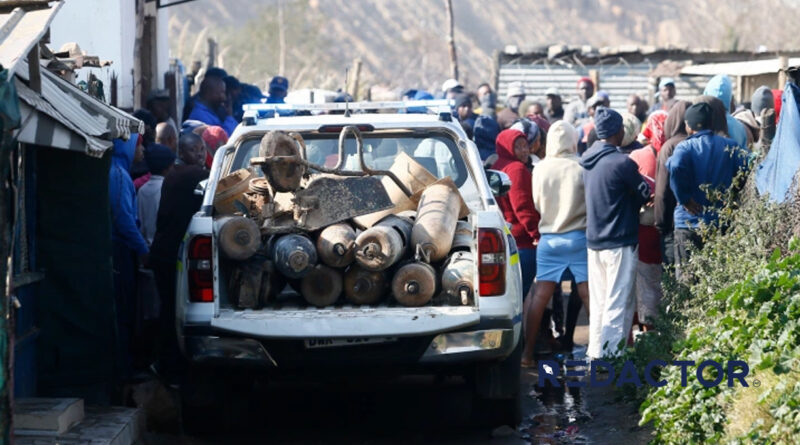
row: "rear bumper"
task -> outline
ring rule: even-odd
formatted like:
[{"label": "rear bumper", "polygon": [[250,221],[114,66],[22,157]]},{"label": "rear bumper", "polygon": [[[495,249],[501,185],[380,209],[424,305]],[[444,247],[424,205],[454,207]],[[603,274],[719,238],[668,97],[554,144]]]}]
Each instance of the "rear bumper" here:
[{"label": "rear bumper", "polygon": [[303,339],[282,339],[249,337],[208,327],[192,326],[186,327],[182,341],[184,353],[191,362],[206,364],[284,369],[322,369],[363,367],[438,367],[468,363],[501,360],[511,354],[520,336],[519,324],[507,319],[488,319],[470,327],[443,333],[399,338],[390,343],[307,349]]}]

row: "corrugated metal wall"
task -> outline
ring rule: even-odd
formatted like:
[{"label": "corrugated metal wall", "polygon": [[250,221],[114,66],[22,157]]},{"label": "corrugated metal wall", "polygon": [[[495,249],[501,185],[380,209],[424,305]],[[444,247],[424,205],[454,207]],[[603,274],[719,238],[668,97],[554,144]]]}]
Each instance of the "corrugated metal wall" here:
[{"label": "corrugated metal wall", "polygon": [[[522,81],[528,98],[544,102],[544,93],[548,88],[557,87],[565,104],[577,96],[576,85],[579,78],[589,75],[589,69],[598,70],[601,89],[610,93],[611,107],[617,109],[625,109],[627,99],[631,94],[648,92],[649,87],[649,73],[656,67],[650,63],[625,64],[621,62],[615,65],[566,66],[538,64],[528,65],[508,64],[500,66],[498,78],[498,95],[504,103],[508,84],[515,81]],[[709,78],[705,76],[683,76],[676,79],[677,97],[688,99],[701,94]]]}]

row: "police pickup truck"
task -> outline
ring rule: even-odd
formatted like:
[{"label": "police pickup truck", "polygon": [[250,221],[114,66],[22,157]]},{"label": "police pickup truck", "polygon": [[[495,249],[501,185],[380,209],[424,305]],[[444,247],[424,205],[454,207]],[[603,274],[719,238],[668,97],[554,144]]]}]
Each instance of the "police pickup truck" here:
[{"label": "police pickup truck", "polygon": [[[228,375],[243,368],[262,377],[282,374],[301,375],[346,369],[349,376],[353,371],[381,369],[399,373],[461,374],[474,389],[473,415],[487,424],[517,424],[520,416],[521,299],[521,273],[515,245],[494,196],[510,186],[506,175],[483,168],[478,150],[453,117],[448,101],[296,105],[259,104],[246,106],[245,117],[226,144],[216,152],[208,181],[197,188],[205,196],[201,210],[193,216],[180,250],[176,286],[176,329],[181,349],[190,365],[189,378],[182,391],[182,409],[185,427],[192,429],[214,421],[213,410]],[[334,151],[342,128],[355,125],[362,135],[366,164],[387,165],[403,150],[438,178],[451,177],[470,213],[466,219],[471,227],[475,283],[469,304],[440,306],[402,307],[388,296],[378,305],[355,305],[344,302],[321,308],[307,305],[300,299],[254,309],[240,309],[231,303],[219,266],[220,261],[213,204],[217,182],[231,172],[250,166],[250,159],[258,156],[259,142],[271,130],[299,133],[306,142],[309,161],[323,164]]]}]

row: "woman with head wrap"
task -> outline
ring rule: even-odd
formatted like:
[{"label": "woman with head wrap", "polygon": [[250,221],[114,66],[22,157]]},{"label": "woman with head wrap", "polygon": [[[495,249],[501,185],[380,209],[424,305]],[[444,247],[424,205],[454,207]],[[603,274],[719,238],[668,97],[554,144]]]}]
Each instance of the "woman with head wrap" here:
[{"label": "woman with head wrap", "polygon": [[530,166],[533,167],[544,158],[545,154],[543,140],[545,136],[538,124],[528,118],[524,118],[516,121],[510,128],[522,132],[526,137],[529,146],[530,154]]},{"label": "woman with head wrap", "polygon": [[228,140],[228,135],[222,127],[216,126],[208,126],[203,132],[201,136],[206,146],[206,168],[210,169],[213,162],[213,157],[219,147],[225,145]]},{"label": "woman with head wrap", "polygon": [[[663,126],[663,136],[665,140],[657,156],[655,185],[654,207],[654,223],[660,234],[662,259],[668,265],[674,264],[673,232],[674,228],[673,217],[674,210],[677,203],[669,184],[669,174],[665,164],[678,144],[687,138],[684,119],[686,110],[692,103],[685,101],[678,101],[670,110]],[[722,123],[726,122],[723,117]]]},{"label": "woman with head wrap", "polygon": [[[654,210],[652,206],[645,206],[640,213],[638,238],[639,242],[637,272],[635,287],[636,305],[639,325],[644,330],[652,329],[652,319],[657,316],[662,292],[660,283],[662,273],[661,264],[662,260],[659,234],[654,222]],[[630,156],[638,166],[640,174],[656,182],[656,169],[657,155],[666,139],[664,135],[664,124],[669,114],[661,109],[652,113],[648,118],[645,129],[649,142],[647,146],[633,151]]]},{"label": "woman with head wrap", "polygon": [[573,127],[564,121],[556,121],[548,134],[547,156],[535,169],[532,181],[533,203],[540,213],[539,230],[542,235],[537,253],[537,283],[532,304],[526,314],[526,345],[522,363],[530,363],[545,308],[556,290],[565,271],[569,270],[575,278],[581,299],[588,312],[589,302],[586,240],[586,209],[582,167],[578,164],[577,149],[577,135]]}]

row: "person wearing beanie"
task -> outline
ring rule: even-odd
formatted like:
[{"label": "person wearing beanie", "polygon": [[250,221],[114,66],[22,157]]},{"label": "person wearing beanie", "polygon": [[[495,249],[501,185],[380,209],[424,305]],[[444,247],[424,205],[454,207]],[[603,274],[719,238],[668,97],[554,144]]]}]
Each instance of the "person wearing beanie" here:
[{"label": "person wearing beanie", "polygon": [[468,94],[463,93],[455,95],[454,99],[454,110],[461,125],[467,134],[468,138],[472,139],[474,134],[474,128],[477,116],[473,111],[472,102],[472,97]]},{"label": "person wearing beanie", "polygon": [[[547,136],[547,155],[534,170],[532,181],[532,191],[534,206],[540,214],[539,229],[541,236],[537,250],[536,287],[531,308],[526,314],[527,329],[523,363],[531,363],[533,351],[545,309],[560,283],[564,273],[568,271],[574,276],[580,297],[588,312],[589,308],[589,296],[586,243],[586,208],[582,168],[577,155],[577,134],[573,127],[564,121],[558,121],[551,126]],[[568,325],[566,341],[571,343],[572,333]]]},{"label": "person wearing beanie", "polygon": [[531,191],[530,152],[529,145],[526,135],[522,132],[511,128],[500,132],[496,141],[496,151],[498,158],[492,168],[499,170],[507,174],[511,180],[511,188],[506,195],[497,198],[498,205],[503,213],[505,220],[511,225],[511,233],[517,244],[522,272],[523,300],[527,295],[536,273],[536,248],[539,238],[539,231],[538,226],[540,217],[534,206]]},{"label": "person wearing beanie", "polygon": [[677,203],[674,212],[674,233],[676,272],[677,277],[681,280],[681,266],[688,261],[691,247],[698,248],[703,247],[697,230],[701,224],[715,224],[718,217],[716,209],[720,203],[712,203],[706,196],[705,187],[723,192],[731,186],[734,177],[746,166],[747,156],[744,149],[734,140],[719,136],[712,131],[712,107],[706,103],[697,103],[686,109],[685,120],[687,139],[678,144],[666,164],[669,173],[670,187],[676,197]]},{"label": "person wearing beanie", "polygon": [[632,323],[634,308],[633,290],[636,276],[639,217],[640,207],[651,199],[652,182],[639,175],[637,164],[618,149],[624,137],[623,118],[618,112],[601,106],[595,111],[594,122],[598,140],[581,157],[580,164],[584,169],[583,174],[587,215],[586,230],[590,302],[590,332],[587,356],[593,359],[617,355],[620,351],[619,346],[625,342]]},{"label": "person wearing beanie", "polygon": [[176,155],[170,148],[160,144],[151,144],[145,151],[145,159],[151,174],[150,179],[141,187],[137,193],[137,207],[139,220],[141,224],[140,230],[148,246],[152,245],[156,229],[156,222],[161,194],[161,190],[164,178],[175,164]]}]

